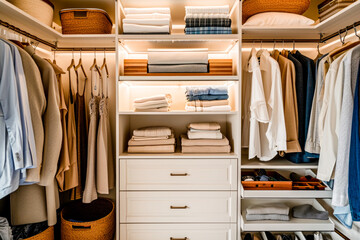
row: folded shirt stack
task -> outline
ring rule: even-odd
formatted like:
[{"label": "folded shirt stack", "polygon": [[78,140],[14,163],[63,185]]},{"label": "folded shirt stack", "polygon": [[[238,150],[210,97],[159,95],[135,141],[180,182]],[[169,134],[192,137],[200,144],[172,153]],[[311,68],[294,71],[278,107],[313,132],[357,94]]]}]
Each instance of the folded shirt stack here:
[{"label": "folded shirt stack", "polygon": [[182,135],[181,140],[182,152],[185,153],[229,153],[231,149],[228,139],[220,132],[220,125],[217,123],[191,123],[188,127],[187,135]]},{"label": "folded shirt stack", "polygon": [[224,112],[231,111],[231,107],[228,100],[229,96],[227,87],[223,86],[208,86],[204,87],[186,87],[186,97],[188,101],[185,106],[185,110],[189,112]]},{"label": "folded shirt stack", "polygon": [[175,139],[172,128],[167,127],[147,127],[134,130],[132,138],[128,141],[128,152],[131,153],[171,153],[175,152]]},{"label": "folded shirt stack", "polygon": [[148,49],[148,72],[151,73],[208,73],[208,49]]},{"label": "folded shirt stack", "polygon": [[231,34],[232,32],[231,25],[231,21],[229,13],[229,6],[228,5],[224,6],[185,6],[186,13],[185,18],[185,33],[188,34]]},{"label": "folded shirt stack", "polygon": [[172,101],[172,96],[169,94],[164,94],[162,95],[158,95],[149,97],[139,98],[135,99],[133,105],[136,113],[137,112],[166,112],[170,110],[170,108]]},{"label": "folded shirt stack", "polygon": [[125,8],[125,17],[123,20],[123,33],[167,33],[167,34],[171,32],[171,21],[170,8]]},{"label": "folded shirt stack", "polygon": [[246,209],[246,220],[249,221],[261,221],[266,220],[285,221],[289,221],[290,219],[289,215],[290,209],[288,206],[282,203],[270,203],[272,204],[267,204],[257,205],[251,206]]}]

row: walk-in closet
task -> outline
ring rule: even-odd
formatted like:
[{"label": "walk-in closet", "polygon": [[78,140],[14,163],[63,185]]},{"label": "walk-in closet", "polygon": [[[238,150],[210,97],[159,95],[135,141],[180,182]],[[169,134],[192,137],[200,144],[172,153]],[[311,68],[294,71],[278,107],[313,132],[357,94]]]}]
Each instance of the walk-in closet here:
[{"label": "walk-in closet", "polygon": [[73,0],[0,0],[0,239],[95,240],[306,240],[356,240],[360,239],[360,133],[359,129],[360,41],[360,0],[298,0],[290,1],[268,0]]}]

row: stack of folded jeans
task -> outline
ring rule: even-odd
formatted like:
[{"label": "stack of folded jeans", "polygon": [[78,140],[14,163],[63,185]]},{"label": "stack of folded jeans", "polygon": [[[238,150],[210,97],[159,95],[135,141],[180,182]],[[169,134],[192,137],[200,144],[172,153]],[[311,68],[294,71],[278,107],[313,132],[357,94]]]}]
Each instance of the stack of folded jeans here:
[{"label": "stack of folded jeans", "polygon": [[171,33],[171,17],[169,8],[125,8],[125,17],[123,20],[123,33]]},{"label": "stack of folded jeans", "polygon": [[285,221],[289,221],[290,219],[289,215],[290,209],[288,206],[282,203],[270,203],[268,204],[256,205],[248,207],[246,210],[246,220],[249,221],[261,221],[266,220]]},{"label": "stack of folded jeans", "polygon": [[185,153],[229,153],[231,149],[228,139],[221,133],[220,128],[220,123],[191,123],[188,127],[187,135],[182,135],[181,140],[182,152]]},{"label": "stack of folded jeans", "polygon": [[135,112],[166,112],[170,110],[170,108],[172,101],[172,96],[169,94],[165,94],[161,95],[158,95],[149,97],[139,98],[135,99],[133,104],[134,106]]},{"label": "stack of folded jeans", "polygon": [[148,49],[148,72],[151,73],[208,73],[208,49]]},{"label": "stack of folded jeans", "polygon": [[128,141],[128,152],[131,153],[171,153],[175,152],[175,139],[174,134],[172,129],[168,127],[147,127],[134,130],[132,138]]},{"label": "stack of folded jeans", "polygon": [[185,27],[185,33],[188,34],[231,34],[232,32],[231,25],[231,21],[229,13],[229,6],[212,6],[206,7],[186,6]]},{"label": "stack of folded jeans", "polygon": [[231,107],[228,100],[229,97],[228,92],[228,88],[225,86],[207,86],[203,87],[186,87],[186,95],[188,102],[186,103],[185,110],[189,112],[224,112],[231,111]]}]

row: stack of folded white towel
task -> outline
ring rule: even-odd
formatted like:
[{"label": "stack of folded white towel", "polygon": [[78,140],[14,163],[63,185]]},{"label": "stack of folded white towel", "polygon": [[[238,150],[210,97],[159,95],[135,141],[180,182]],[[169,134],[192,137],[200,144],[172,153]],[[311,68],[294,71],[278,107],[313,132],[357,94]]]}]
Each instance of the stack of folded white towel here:
[{"label": "stack of folded white towel", "polygon": [[168,127],[147,127],[134,130],[132,138],[128,141],[128,152],[131,153],[171,153],[175,152],[175,139],[174,134],[172,129]]},{"label": "stack of folded white towel", "polygon": [[187,135],[182,135],[181,140],[182,152],[185,153],[229,153],[231,149],[228,139],[221,133],[220,128],[220,123],[192,123],[188,125],[188,130]]},{"label": "stack of folded white towel", "polygon": [[246,220],[249,221],[262,221],[266,220],[285,221],[289,221],[290,219],[289,215],[290,209],[288,206],[282,203],[268,203],[270,204],[266,204],[250,206],[246,209]]},{"label": "stack of folded white towel", "polygon": [[123,20],[123,33],[171,33],[171,19],[170,8],[125,8],[125,17]]},{"label": "stack of folded white towel", "polygon": [[170,108],[172,101],[172,96],[169,94],[163,94],[161,95],[157,95],[149,97],[139,98],[135,99],[133,104],[134,106],[135,112],[166,112],[170,110]]},{"label": "stack of folded white towel", "polygon": [[148,72],[151,73],[208,73],[208,49],[204,48],[198,49],[148,49]]}]

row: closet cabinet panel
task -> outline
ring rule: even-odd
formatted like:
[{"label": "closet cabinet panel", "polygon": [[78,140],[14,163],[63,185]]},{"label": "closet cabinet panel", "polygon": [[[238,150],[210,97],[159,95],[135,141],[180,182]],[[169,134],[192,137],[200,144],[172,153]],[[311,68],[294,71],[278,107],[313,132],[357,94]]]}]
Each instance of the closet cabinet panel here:
[{"label": "closet cabinet panel", "polygon": [[163,159],[159,160],[133,159],[129,160],[123,158],[120,162],[120,191],[131,190],[237,190],[237,159]]},{"label": "closet cabinet panel", "polygon": [[237,218],[237,192],[233,191],[223,192],[207,192],[202,192],[120,192],[120,223],[127,223],[199,223],[235,223]]},{"label": "closet cabinet panel", "polygon": [[236,224],[211,224],[207,225],[201,224],[137,224],[120,224],[120,240],[171,240],[205,240],[236,240]]}]

